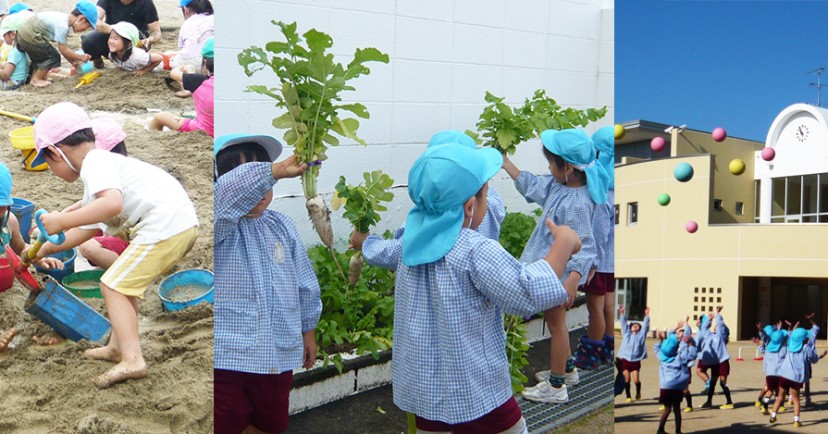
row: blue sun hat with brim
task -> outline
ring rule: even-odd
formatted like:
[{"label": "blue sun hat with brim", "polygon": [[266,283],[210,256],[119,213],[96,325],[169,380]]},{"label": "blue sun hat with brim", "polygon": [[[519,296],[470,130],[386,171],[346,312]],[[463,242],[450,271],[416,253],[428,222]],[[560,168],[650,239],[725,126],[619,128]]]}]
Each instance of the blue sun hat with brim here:
[{"label": "blue sun hat with brim", "polygon": [[675,358],[678,352],[679,342],[677,337],[674,333],[670,333],[666,339],[662,342],[658,356],[661,361],[666,363],[672,362]]},{"label": "blue sun hat with brim", "polygon": [[598,153],[598,161],[604,169],[608,176],[608,189],[613,190],[614,188],[614,126],[608,126],[599,129],[593,134],[591,139]]},{"label": "blue sun hat with brim", "polygon": [[787,331],[779,329],[781,330],[776,330],[771,333],[769,342],[766,347],[766,351],[772,353],[778,353],[780,350],[785,338],[787,335]]},{"label": "blue sun hat with brim", "polygon": [[768,337],[770,337],[774,331],[774,327],[771,325],[766,325],[763,329],[764,334]]},{"label": "blue sun hat with brim", "polygon": [[85,0],[81,0],[76,3],[75,7],[86,19],[90,25],[94,28],[96,25],[98,19],[98,15],[97,6],[93,3],[89,1]]},{"label": "blue sun hat with brim", "polygon": [[25,10],[31,10],[31,8],[26,4],[22,2],[19,2],[9,7],[9,15],[12,15]]},{"label": "blue sun hat with brim", "polygon": [[415,205],[408,215],[403,236],[402,256],[403,264],[409,266],[415,266],[433,262],[445,256],[454,246],[461,230],[464,219],[463,205],[480,190],[483,185],[501,169],[503,159],[499,152],[492,148],[472,149],[462,145],[448,144],[428,148],[415,162],[409,172],[408,179],[408,194]]},{"label": "blue sun hat with brim", "polygon": [[456,144],[465,146],[474,149],[478,148],[476,142],[469,136],[458,130],[445,130],[437,133],[432,136],[428,144],[428,148],[435,146],[449,144]]},{"label": "blue sun hat with brim", "polygon": [[10,206],[14,203],[11,195],[12,189],[13,184],[11,174],[7,166],[0,161],[0,206]]},{"label": "blue sun hat with brim", "polygon": [[801,351],[803,347],[804,340],[808,338],[810,331],[804,328],[797,328],[791,332],[788,338],[788,349],[790,352],[797,353]]},{"label": "blue sun hat with brim", "polygon": [[201,49],[201,53],[202,57],[209,58],[214,58],[214,38],[210,36],[203,44]]},{"label": "blue sun hat with brim", "polygon": [[541,140],[545,148],[550,152],[560,157],[565,161],[571,164],[577,169],[585,172],[587,180],[587,185],[590,196],[596,204],[602,204],[606,202],[609,179],[608,175],[597,159],[595,148],[589,136],[582,129],[567,129],[562,131],[548,130],[541,133]]},{"label": "blue sun hat with brim", "polygon": [[180,7],[186,7],[194,0],[180,0]]}]

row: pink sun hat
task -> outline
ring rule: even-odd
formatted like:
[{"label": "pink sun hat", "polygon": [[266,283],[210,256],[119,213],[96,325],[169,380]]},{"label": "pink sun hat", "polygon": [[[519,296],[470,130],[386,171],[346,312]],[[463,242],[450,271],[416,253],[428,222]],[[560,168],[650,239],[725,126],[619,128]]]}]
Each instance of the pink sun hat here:
[{"label": "pink sun hat", "polygon": [[80,130],[92,128],[92,123],[88,115],[83,108],[75,104],[68,102],[60,102],[47,108],[37,116],[34,126],[34,136],[35,146],[37,153],[31,164],[33,167],[47,162],[43,154],[43,150],[60,142],[70,135]]},{"label": "pink sun hat", "polygon": [[91,120],[92,126],[95,136],[95,148],[108,151],[126,139],[126,134],[120,125],[115,121],[109,118],[96,118]]}]

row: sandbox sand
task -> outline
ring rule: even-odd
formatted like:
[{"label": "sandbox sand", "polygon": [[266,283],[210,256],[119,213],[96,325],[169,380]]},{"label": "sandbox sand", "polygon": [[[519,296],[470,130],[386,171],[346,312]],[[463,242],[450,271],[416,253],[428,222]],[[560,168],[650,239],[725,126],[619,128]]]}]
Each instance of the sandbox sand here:
[{"label": "sandbox sand", "polygon": [[[100,391],[91,382],[112,364],[85,359],[83,352],[89,344],[69,342],[44,348],[31,343],[31,337],[47,332],[50,328],[22,310],[29,293],[20,283],[0,295],[0,331],[16,326],[19,333],[8,350],[0,354],[0,433],[207,433],[213,430],[212,392],[213,330],[212,307],[204,304],[174,313],[164,312],[156,290],[163,276],[149,288],[140,304],[139,327],[144,355],[149,367],[149,378],[133,380]],[[91,85],[75,90],[76,78],[57,80],[46,89],[25,88],[14,92],[0,92],[0,109],[34,117],[50,104],[62,101],[76,102],[96,116],[109,111],[123,125],[127,133],[126,145],[130,155],[162,167],[182,182],[196,206],[200,222],[198,241],[190,253],[168,273],[187,268],[212,268],[213,258],[212,233],[213,196],[212,181],[212,139],[205,134],[146,131],[142,124],[153,114],[147,110],[159,109],[173,113],[192,112],[192,99],[178,99],[163,85],[164,72],[135,77],[115,69],[108,63],[103,75]],[[29,124],[0,115],[0,159],[10,168],[14,181],[13,196],[33,201],[38,209],[59,210],[82,198],[82,183],[67,184],[49,172],[28,172],[23,169],[20,152],[9,145],[8,132]],[[157,1],[164,38],[154,49],[166,50],[176,48],[178,28],[183,20],[177,1]],[[34,9],[68,11],[71,2],[56,0],[27,0]],[[91,306],[106,315],[103,300],[86,299]],[[71,36],[70,46],[80,48],[78,36]]]}]

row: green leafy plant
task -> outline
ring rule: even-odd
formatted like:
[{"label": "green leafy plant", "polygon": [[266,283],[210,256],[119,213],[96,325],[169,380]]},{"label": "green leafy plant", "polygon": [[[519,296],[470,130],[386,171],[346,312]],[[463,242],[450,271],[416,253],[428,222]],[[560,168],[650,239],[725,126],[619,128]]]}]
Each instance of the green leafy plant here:
[{"label": "green leafy plant", "polygon": [[465,132],[484,146],[490,146],[507,155],[514,154],[519,144],[539,136],[542,131],[549,129],[561,130],[578,126],[584,126],[605,116],[607,112],[606,106],[599,109],[591,108],[580,110],[569,108],[561,108],[554,99],[547,96],[544,90],[536,90],[531,99],[526,99],[522,106],[514,108],[504,102],[504,98],[498,97],[487,91],[484,100],[489,104],[483,110],[476,125],[481,134],[471,131]]},{"label": "green leafy plant", "polygon": [[[510,373],[512,388],[515,394],[522,392],[527,379],[522,371],[528,364],[526,353],[530,347],[526,335],[525,321],[523,317],[505,314],[504,319],[504,327],[506,335],[506,347],[507,359],[510,365]],[[499,240],[500,244],[514,257],[519,258],[523,251],[528,240],[537,224],[537,220],[531,216],[523,213],[508,212],[501,225]]]},{"label": "green leafy plant", "polygon": [[316,182],[322,162],[327,159],[326,151],[328,146],[337,146],[340,140],[331,133],[365,144],[356,134],[359,124],[358,119],[341,116],[346,111],[360,118],[369,119],[369,114],[365,106],[359,103],[341,104],[341,92],[356,90],[348,82],[371,72],[365,63],[370,62],[389,63],[389,57],[375,48],[356,49],[352,61],[346,65],[334,61],[334,56],[327,51],[334,43],[328,34],[312,29],[299,36],[295,22],[290,24],[272,21],[280,29],[285,41],[270,41],[263,48],[252,46],[238,54],[238,61],[248,77],[265,68],[270,68],[279,80],[279,86],[255,85],[248,86],[246,91],[261,94],[274,99],[277,107],[286,111],[273,120],[273,127],[287,130],[283,137],[287,144],[294,147],[294,153],[300,162],[307,163],[311,166],[301,177],[309,215],[320,238],[325,245],[332,249],[333,235],[330,223],[330,211],[321,196],[317,194]]},{"label": "green leafy plant", "polygon": [[[332,204],[335,211],[339,207],[338,201],[341,200],[344,204],[345,210],[344,217],[349,220],[357,231],[367,233],[371,227],[377,224],[381,219],[378,213],[388,209],[380,202],[390,202],[395,195],[387,190],[393,185],[393,179],[379,170],[363,173],[364,183],[357,186],[346,185],[345,177],[341,176],[339,182],[336,186],[336,192]],[[349,283],[352,285],[356,284],[359,278],[363,263],[362,253],[358,251],[351,256],[349,263]]]},{"label": "green leafy plant", "polygon": [[390,270],[366,265],[362,272],[362,277],[357,284],[349,286],[337,269],[349,261],[352,252],[339,253],[334,250],[332,256],[324,245],[316,245],[307,250],[320,285],[323,309],[316,331],[316,335],[325,366],[331,363],[342,373],[342,363],[341,352],[355,350],[356,354],[372,354],[375,358],[379,358],[379,351],[391,348],[393,335],[394,275]]}]

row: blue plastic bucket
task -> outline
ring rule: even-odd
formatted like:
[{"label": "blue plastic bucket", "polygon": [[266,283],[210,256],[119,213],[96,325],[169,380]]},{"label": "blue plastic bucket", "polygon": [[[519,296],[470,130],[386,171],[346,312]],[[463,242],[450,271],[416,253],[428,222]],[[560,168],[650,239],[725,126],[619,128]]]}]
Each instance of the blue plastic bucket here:
[{"label": "blue plastic bucket", "polygon": [[37,294],[30,296],[25,308],[26,311],[53,328],[62,335],[76,342],[82,339],[101,344],[107,335],[111,328],[110,322],[99,313],[70,292],[58,284],[52,278],[44,278],[44,289]]},{"label": "blue plastic bucket", "polygon": [[34,209],[34,204],[27,200],[13,197],[13,205],[11,205],[11,211],[15,216],[19,223],[20,229],[23,239],[27,244],[30,243],[30,239],[29,235],[32,226]]},{"label": "blue plastic bucket", "polygon": [[158,294],[162,301],[163,306],[169,311],[175,311],[204,302],[213,303],[213,274],[211,271],[202,269],[188,269],[174,273],[162,281],[158,288]]},{"label": "blue plastic bucket", "polygon": [[55,269],[51,270],[46,270],[36,266],[35,269],[39,272],[51,276],[58,282],[62,281],[64,277],[74,273],[74,263],[77,256],[77,250],[75,248],[57,253],[47,256],[50,257],[55,258],[63,262],[64,266],[62,270]]}]

